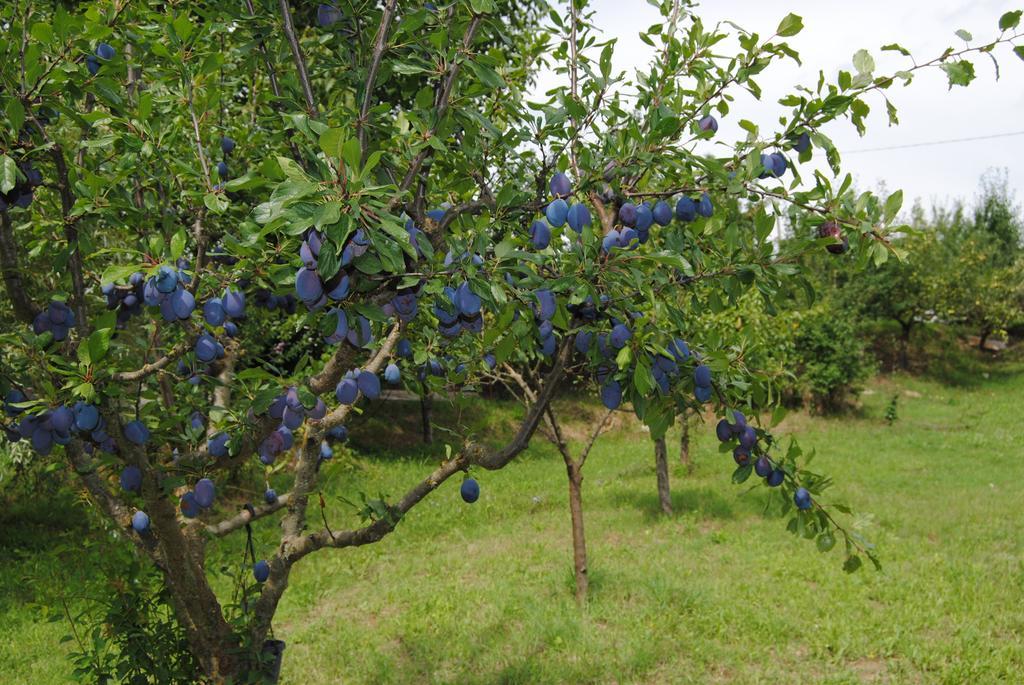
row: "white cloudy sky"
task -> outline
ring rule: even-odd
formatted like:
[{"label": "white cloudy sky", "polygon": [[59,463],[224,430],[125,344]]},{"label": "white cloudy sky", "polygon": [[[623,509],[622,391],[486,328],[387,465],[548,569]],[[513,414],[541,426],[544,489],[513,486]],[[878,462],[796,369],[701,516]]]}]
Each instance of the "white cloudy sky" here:
[{"label": "white cloudy sky", "polygon": [[[997,83],[991,62],[984,56],[975,60],[978,78],[970,87],[948,90],[943,72],[927,70],[907,88],[896,86],[888,92],[899,109],[900,127],[888,127],[882,100],[870,101],[872,110],[867,133],[862,139],[848,122],[838,122],[825,129],[843,153],[845,167],[854,174],[858,187],[873,187],[883,180],[889,189],[903,188],[907,207],[914,197],[928,203],[948,203],[952,198],[973,199],[981,174],[991,167],[1006,168],[1019,200],[1024,199],[1024,135],[988,140],[873,152],[854,152],[875,148],[1024,131],[1024,63],[1005,48],[999,55],[1003,73]],[[782,109],[775,101],[798,83],[814,85],[820,68],[833,82],[838,69],[852,70],[852,54],[866,47],[875,59],[878,73],[889,73],[907,65],[907,59],[892,52],[881,53],[878,47],[899,41],[921,62],[933,58],[948,46],[962,47],[962,42],[953,32],[964,28],[980,40],[998,34],[997,20],[1003,12],[1024,7],[1022,0],[862,0],[855,2],[828,0],[708,0],[697,10],[707,26],[726,18],[763,36],[771,35],[784,15],[791,11],[803,17],[805,30],[788,41],[802,55],[803,68],[788,60],[771,67],[757,79],[764,93],[761,103],[739,91],[730,116],[721,122],[719,135],[737,139],[745,134],[736,124],[742,117],[771,128]],[[654,51],[635,36],[662,18],[645,0],[593,0],[595,24],[604,29],[606,36],[618,38],[614,66],[628,72],[647,63]],[[544,77],[542,86],[553,85],[552,76]]]}]

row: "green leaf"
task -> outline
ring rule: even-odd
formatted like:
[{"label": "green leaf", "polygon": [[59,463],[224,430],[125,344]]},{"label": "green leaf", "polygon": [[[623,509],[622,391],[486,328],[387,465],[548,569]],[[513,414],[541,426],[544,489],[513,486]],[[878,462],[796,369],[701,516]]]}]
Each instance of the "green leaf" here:
[{"label": "green leaf", "polygon": [[107,328],[94,331],[90,336],[88,342],[89,353],[92,363],[96,363],[102,360],[106,355],[109,348],[112,333],[112,329]]},{"label": "green leaf", "polygon": [[897,190],[887,198],[884,208],[884,216],[886,222],[890,222],[896,215],[902,206],[903,200],[903,194],[902,190]]},{"label": "green leaf", "polygon": [[183,255],[186,239],[184,230],[180,230],[172,236],[171,243],[171,259],[176,260]]},{"label": "green leaf", "polygon": [[11,126],[12,131],[16,134],[21,128],[25,119],[25,114],[24,109],[20,101],[16,98],[10,98],[7,104],[6,111],[8,120]]},{"label": "green leaf", "polygon": [[361,159],[361,147],[357,138],[351,138],[343,143],[341,154],[342,158],[349,169],[354,171],[358,170]]},{"label": "green leaf", "polygon": [[946,72],[950,90],[954,85],[967,86],[975,77],[975,72],[973,64],[965,60],[960,60],[939,65],[941,69]]},{"label": "green leaf", "polygon": [[875,62],[867,50],[861,49],[856,52],[853,57],[853,64],[858,73],[865,74],[871,74],[875,68]]},{"label": "green leaf", "polygon": [[491,68],[477,62],[469,61],[466,64],[481,83],[491,89],[496,89],[505,87],[505,83],[501,76]]},{"label": "green leaf", "polygon": [[32,27],[30,32],[33,38],[37,41],[44,44],[50,43],[53,38],[53,30],[49,24],[41,22],[36,22]]},{"label": "green leaf", "polygon": [[1024,45],[1020,45],[1022,46],[1017,46],[1014,48],[1014,52],[1020,59],[1024,60]]},{"label": "green leaf", "polygon": [[819,535],[816,541],[816,544],[819,551],[826,552],[832,549],[835,545],[836,541],[831,532],[826,530]]},{"label": "green leaf", "polygon": [[748,480],[753,470],[753,463],[749,463],[745,465],[737,467],[732,475],[732,482],[736,484],[741,484]]},{"label": "green leaf", "polygon": [[776,34],[783,37],[793,36],[799,33],[803,28],[802,18],[796,14],[790,13],[781,21],[777,29]]},{"label": "green leaf", "polygon": [[321,134],[318,141],[321,149],[329,158],[336,159],[341,159],[341,151],[345,138],[345,130],[340,128],[330,128]]},{"label": "green leaf", "polygon": [[960,29],[955,32],[956,36],[960,38],[966,42],[972,41],[973,37],[971,33],[963,29]]},{"label": "green leaf", "polygon": [[896,51],[900,52],[903,56],[910,56],[911,54],[907,49],[900,45],[895,43],[882,46],[881,50],[886,51]]},{"label": "green leaf", "polygon": [[17,180],[17,167],[15,162],[12,158],[5,154],[0,157],[0,192],[6,193],[13,189]]},{"label": "green leaf", "polygon": [[221,213],[228,207],[229,203],[226,197],[220,193],[208,193],[204,195],[204,205],[214,213]]},{"label": "green leaf", "polygon": [[1008,12],[1007,12],[1000,17],[999,22],[999,28],[1004,31],[1015,28],[1019,25],[1023,10],[1017,10]]}]

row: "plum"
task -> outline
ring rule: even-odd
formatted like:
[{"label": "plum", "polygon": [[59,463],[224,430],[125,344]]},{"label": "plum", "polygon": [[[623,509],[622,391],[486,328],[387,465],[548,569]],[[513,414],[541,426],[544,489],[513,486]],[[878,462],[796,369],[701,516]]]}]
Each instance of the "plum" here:
[{"label": "plum", "polygon": [[601,389],[601,400],[604,406],[609,409],[615,409],[620,406],[622,399],[622,389],[619,381],[611,380],[603,385]]},{"label": "plum", "polygon": [[534,248],[540,250],[545,249],[550,244],[551,234],[549,226],[542,220],[535,220],[530,228],[530,234],[531,242]]},{"label": "plum", "polygon": [[478,500],[480,493],[480,488],[478,482],[472,478],[466,478],[462,483],[460,489],[460,494],[465,503],[473,503]]},{"label": "plum", "polygon": [[545,211],[545,215],[548,222],[552,227],[560,227],[565,224],[569,211],[569,207],[565,200],[559,198],[550,203]]},{"label": "plum", "polygon": [[218,432],[207,441],[207,446],[209,454],[214,457],[224,457],[228,455],[228,447],[229,435],[225,432]]},{"label": "plum", "polygon": [[794,494],[794,503],[799,510],[807,510],[811,508],[812,504],[812,500],[811,495],[806,488],[799,487]]},{"label": "plum", "polygon": [[551,179],[549,185],[552,195],[557,198],[563,198],[571,194],[572,190],[571,183],[566,174],[562,172],[556,172]]},{"label": "plum", "polygon": [[143,445],[147,443],[150,437],[149,429],[140,420],[134,420],[124,425],[124,437],[129,441],[137,445]]},{"label": "plum", "polygon": [[610,337],[610,341],[613,347],[620,349],[625,346],[625,345],[632,336],[632,332],[625,324],[619,323],[613,327]]},{"label": "plum", "polygon": [[587,207],[581,203],[576,203],[571,206],[567,214],[567,222],[570,228],[577,233],[581,233],[583,229],[591,224],[591,216]]},{"label": "plum", "polygon": [[636,205],[630,202],[626,202],[620,207],[618,215],[619,220],[624,226],[633,227],[637,224],[638,212]]},{"label": "plum", "polygon": [[210,507],[215,499],[216,489],[212,480],[208,478],[202,478],[196,484],[194,491],[195,502],[201,507],[205,509]]},{"label": "plum", "polygon": [[675,210],[676,217],[682,221],[687,222],[691,222],[695,220],[697,215],[697,206],[691,198],[687,197],[682,197],[677,202]]},{"label": "plum", "polygon": [[269,579],[270,569],[268,562],[265,560],[260,560],[255,563],[252,568],[253,576],[258,583],[262,583]]},{"label": "plum", "polygon": [[137,533],[142,534],[149,530],[150,524],[150,520],[147,514],[140,510],[134,513],[131,520],[132,527]]},{"label": "plum", "polygon": [[142,474],[140,469],[133,465],[127,465],[122,471],[119,478],[121,487],[126,491],[139,491],[142,483]]},{"label": "plum", "polygon": [[718,123],[715,117],[709,114],[700,119],[698,122],[698,127],[703,132],[707,132],[709,131],[713,134],[718,132]]},{"label": "plum", "polygon": [[661,226],[666,226],[670,224],[673,216],[671,208],[667,202],[663,200],[659,200],[655,205],[652,211],[652,217],[654,222]]}]

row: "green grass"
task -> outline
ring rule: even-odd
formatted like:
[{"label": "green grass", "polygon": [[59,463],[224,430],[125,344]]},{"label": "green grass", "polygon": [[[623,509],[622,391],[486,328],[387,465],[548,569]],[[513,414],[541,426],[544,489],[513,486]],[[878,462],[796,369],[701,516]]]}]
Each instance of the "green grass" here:
[{"label": "green grass", "polygon": [[[773,683],[1024,683],[1024,555],[1024,469],[1019,399],[1024,393],[1024,368],[1007,364],[977,367],[976,381],[953,386],[922,378],[888,377],[871,383],[859,415],[835,419],[792,416],[782,427],[818,453],[813,467],[833,475],[838,483],[827,499],[852,504],[867,535],[878,544],[884,570],[844,574],[839,551],[821,555],[811,543],[789,535],[782,520],[763,513],[764,491],[730,484],[731,458],[718,452],[710,425],[694,430],[696,469],[690,476],[673,459],[673,517],[658,515],[650,440],[633,422],[622,421],[598,442],[587,464],[584,488],[592,596],[583,611],[573,601],[566,477],[559,456],[542,441],[503,471],[478,473],[483,495],[475,506],[462,504],[453,481],[416,508],[387,540],[365,548],[321,552],[298,564],[276,620],[276,636],[287,641],[282,683]],[[0,560],[4,597],[0,607],[0,670],[5,682],[58,683],[68,680],[59,641],[66,625],[42,623],[25,604],[31,593],[19,579],[46,573],[47,565],[69,562],[44,548]],[[441,457],[440,446],[427,458],[411,432],[393,430],[394,417],[379,415],[352,437],[360,453],[340,455],[329,465],[328,514],[334,528],[357,525],[357,518],[334,496],[357,497],[357,489],[397,496]],[[502,405],[491,417],[462,415],[463,423],[483,434],[488,418],[503,426],[515,417],[511,407]],[[270,554],[276,525],[268,520],[257,531],[259,553]],[[238,559],[244,540],[232,537],[213,552],[220,558]],[[899,393],[899,420],[890,428],[883,419],[885,406]]]}]

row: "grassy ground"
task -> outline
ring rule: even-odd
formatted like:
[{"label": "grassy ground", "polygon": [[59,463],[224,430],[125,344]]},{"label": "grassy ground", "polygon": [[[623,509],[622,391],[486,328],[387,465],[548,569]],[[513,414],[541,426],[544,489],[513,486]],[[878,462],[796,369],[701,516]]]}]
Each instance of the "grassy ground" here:
[{"label": "grassy ground", "polygon": [[[731,458],[717,454],[710,425],[694,430],[695,471],[690,475],[673,460],[674,517],[658,515],[650,440],[636,425],[624,420],[599,441],[587,464],[584,493],[590,549],[591,601],[581,612],[573,601],[565,473],[555,451],[540,443],[502,472],[478,474],[482,497],[473,507],[462,503],[452,482],[419,506],[386,541],[366,548],[319,553],[298,565],[276,621],[277,636],[287,641],[283,683],[771,683],[1024,683],[1024,568],[1019,524],[1024,516],[1024,467],[1018,399],[1024,394],[1024,367],[1003,364],[956,375],[956,385],[923,378],[883,378],[870,384],[861,413],[835,420],[795,415],[782,427],[819,452],[814,467],[836,477],[833,498],[854,506],[882,558],[885,570],[843,574],[839,553],[822,554],[784,531],[784,521],[763,514],[763,491],[730,484]],[[67,626],[40,622],[24,601],[31,594],[21,580],[70,559],[45,547],[0,558],[0,671],[3,682],[59,683],[68,680],[58,641]],[[357,498],[357,488],[395,495],[424,474],[433,459],[392,456],[419,449],[375,438],[388,431],[392,417],[378,416],[352,438],[360,452],[336,457],[327,494],[332,525],[343,528],[358,521],[335,497]],[[267,522],[258,532],[258,549],[269,554],[275,526]],[[898,396],[899,421],[889,428],[882,416],[892,396]],[[235,560],[243,542],[234,538],[214,553]],[[497,425],[512,419],[507,406],[491,417]],[[465,422],[481,427],[481,417],[465,416]]]}]

